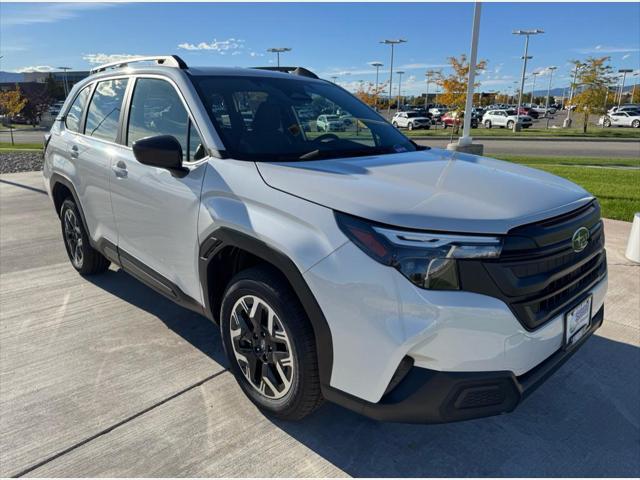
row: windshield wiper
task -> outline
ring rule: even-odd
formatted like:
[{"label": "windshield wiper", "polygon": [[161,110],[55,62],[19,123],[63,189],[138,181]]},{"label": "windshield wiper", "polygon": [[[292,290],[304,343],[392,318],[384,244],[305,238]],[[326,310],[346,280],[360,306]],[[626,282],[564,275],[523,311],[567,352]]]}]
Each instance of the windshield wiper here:
[{"label": "windshield wiper", "polygon": [[380,147],[378,148],[357,149],[349,150],[322,150],[318,149],[311,151],[299,156],[297,160],[305,161],[325,158],[338,158],[353,157],[374,155],[390,153],[394,153],[388,147]]}]

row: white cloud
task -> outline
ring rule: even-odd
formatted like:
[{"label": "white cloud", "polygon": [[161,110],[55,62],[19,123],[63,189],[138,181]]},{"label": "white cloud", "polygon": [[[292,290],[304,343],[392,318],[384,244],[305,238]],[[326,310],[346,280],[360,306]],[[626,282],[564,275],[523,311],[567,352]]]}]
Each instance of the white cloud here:
[{"label": "white cloud", "polygon": [[114,62],[119,61],[130,60],[142,57],[142,55],[128,54],[115,54],[96,53],[92,54],[86,54],[81,58],[91,64],[102,64]]},{"label": "white cloud", "polygon": [[50,72],[55,70],[55,67],[50,66],[46,65],[41,65],[39,66],[33,66],[23,67],[15,70],[16,73],[39,72]]},{"label": "white cloud", "polygon": [[197,44],[189,43],[185,42],[178,45],[178,48],[189,51],[212,51],[222,55],[229,53],[234,54],[244,48],[244,40],[232,38],[225,40],[218,40],[214,39],[211,43],[201,42]]},{"label": "white cloud", "polygon": [[626,54],[622,56],[622,60],[625,60],[631,56],[631,54]]},{"label": "white cloud", "polygon": [[579,53],[584,54],[607,53],[630,53],[639,52],[640,48],[636,47],[615,47],[609,46],[597,45],[594,47],[584,48],[578,49],[574,49]]},{"label": "white cloud", "polygon": [[[321,76],[329,78],[333,76],[362,75],[375,75],[375,68],[362,68],[353,67],[344,69],[334,68],[319,74]],[[415,63],[410,63],[397,66],[394,66],[394,72],[400,70],[415,70],[438,69],[450,67],[448,64],[437,64]],[[387,65],[381,67],[379,71],[381,78],[385,71],[388,75],[389,70]]]},{"label": "white cloud", "polygon": [[84,12],[113,6],[108,4],[92,3],[67,3],[41,4],[32,4],[24,5],[19,13],[9,14],[3,13],[0,23],[4,27],[48,23],[52,23],[77,17]]},{"label": "white cloud", "polygon": [[264,55],[264,53],[254,52],[256,51],[251,51],[249,54],[250,57],[263,57]]}]

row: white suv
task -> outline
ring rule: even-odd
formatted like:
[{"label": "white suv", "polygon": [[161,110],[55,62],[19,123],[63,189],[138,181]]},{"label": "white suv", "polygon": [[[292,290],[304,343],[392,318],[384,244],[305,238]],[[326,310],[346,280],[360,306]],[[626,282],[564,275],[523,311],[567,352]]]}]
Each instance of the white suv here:
[{"label": "white suv", "polygon": [[485,113],[482,118],[482,123],[485,128],[500,127],[505,127],[508,129],[512,129],[517,120],[521,124],[522,128],[529,128],[532,124],[533,121],[531,117],[527,115],[520,115],[518,118],[515,110],[490,110]]},{"label": "white suv", "polygon": [[[288,73],[259,69],[189,68],[179,57],[155,57],[100,67],[73,88],[45,143],[44,183],[61,221],[62,234],[71,264],[81,274],[113,275],[110,264],[127,272],[161,294],[217,323],[232,372],[246,395],[264,411],[282,418],[301,419],[327,399],[382,421],[447,422],[510,412],[581,346],[602,323],[607,276],[603,226],[597,199],[575,184],[542,171],[483,157],[417,146],[347,91],[300,68]],[[300,113],[330,105],[358,120],[358,128],[337,135],[307,131],[299,122]]]},{"label": "white suv", "polygon": [[429,118],[421,115],[417,112],[409,111],[407,112],[398,112],[393,116],[392,121],[392,125],[398,128],[406,128],[410,130],[419,129],[429,129],[431,125],[431,122]]}]

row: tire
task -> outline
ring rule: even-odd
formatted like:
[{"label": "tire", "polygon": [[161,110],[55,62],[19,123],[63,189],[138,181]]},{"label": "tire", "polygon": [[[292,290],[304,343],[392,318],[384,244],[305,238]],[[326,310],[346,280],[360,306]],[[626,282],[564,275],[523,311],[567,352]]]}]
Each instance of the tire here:
[{"label": "tire", "polygon": [[[315,341],[312,327],[300,302],[280,273],[267,266],[257,266],[238,273],[230,282],[222,301],[220,319],[221,333],[230,368],[242,390],[253,403],[265,413],[284,420],[299,420],[310,414],[322,404],[323,398],[321,393]],[[270,330],[266,318],[273,318]]]},{"label": "tire", "polygon": [[634,120],[631,125],[632,125],[633,128],[640,128],[640,120]]},{"label": "tire", "polygon": [[412,131],[414,128],[414,127],[413,123],[409,123],[408,126],[408,130]]},{"label": "tire", "polygon": [[397,122],[393,121],[395,122],[392,122],[392,126],[396,128],[398,128],[398,126]]},{"label": "tire", "polygon": [[70,261],[73,267],[82,275],[91,275],[101,273],[109,269],[110,261],[91,246],[87,232],[86,232],[78,209],[74,201],[68,198],[62,204],[60,211],[61,226],[64,244]]},{"label": "tire", "polygon": [[486,120],[484,123],[485,128],[490,129],[492,128],[492,124],[490,120]]},{"label": "tire", "polygon": [[511,120],[507,122],[506,127],[508,129],[512,130],[514,126],[515,122]]},{"label": "tire", "polygon": [[609,127],[611,126],[611,120],[607,118],[608,119],[604,119],[603,124],[603,126],[608,128]]}]

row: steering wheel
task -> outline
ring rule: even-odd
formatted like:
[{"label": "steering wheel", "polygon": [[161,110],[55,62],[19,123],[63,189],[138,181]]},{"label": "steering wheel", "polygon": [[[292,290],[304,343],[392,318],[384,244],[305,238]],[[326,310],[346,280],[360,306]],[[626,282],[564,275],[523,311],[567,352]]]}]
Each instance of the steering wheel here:
[{"label": "steering wheel", "polygon": [[338,136],[332,133],[326,133],[324,134],[319,136],[314,139],[314,142],[322,143],[326,143],[328,141],[332,141],[339,140]]}]

